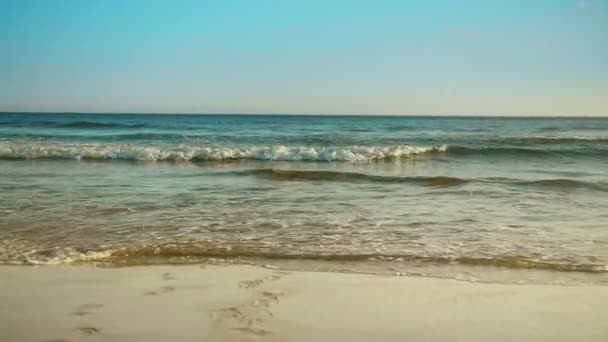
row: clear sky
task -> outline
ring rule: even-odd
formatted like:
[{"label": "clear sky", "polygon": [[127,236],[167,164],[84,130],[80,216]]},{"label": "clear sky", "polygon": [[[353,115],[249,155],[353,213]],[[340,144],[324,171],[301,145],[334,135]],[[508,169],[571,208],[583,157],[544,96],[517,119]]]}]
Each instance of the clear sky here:
[{"label": "clear sky", "polygon": [[534,115],[608,115],[608,0],[387,1],[325,0],[282,1],[228,0],[206,1],[48,0],[44,1],[0,0],[0,111],[161,112],[204,113],[419,114]]}]

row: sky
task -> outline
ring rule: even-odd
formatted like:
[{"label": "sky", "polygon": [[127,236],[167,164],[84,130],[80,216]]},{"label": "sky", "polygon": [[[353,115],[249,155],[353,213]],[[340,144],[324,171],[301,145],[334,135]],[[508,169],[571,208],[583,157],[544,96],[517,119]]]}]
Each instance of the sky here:
[{"label": "sky", "polygon": [[0,111],[186,113],[390,114],[399,115],[535,115],[608,116],[608,0],[384,1],[332,0],[278,1],[250,0],[184,1],[64,0],[58,1],[0,0]]}]

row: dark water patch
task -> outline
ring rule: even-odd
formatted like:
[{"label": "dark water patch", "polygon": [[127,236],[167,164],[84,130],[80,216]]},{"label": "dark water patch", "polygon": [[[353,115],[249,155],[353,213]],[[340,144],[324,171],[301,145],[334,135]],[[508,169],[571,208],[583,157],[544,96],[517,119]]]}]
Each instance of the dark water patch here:
[{"label": "dark water patch", "polygon": [[447,150],[447,155],[467,157],[467,156],[486,157],[499,157],[503,156],[508,157],[548,157],[554,152],[543,150],[530,148],[516,147],[483,147],[453,146],[449,146]]},{"label": "dark water patch", "polygon": [[577,146],[570,148],[565,147],[558,143],[557,146],[545,148],[534,147],[512,146],[449,146],[445,155],[457,157],[476,157],[499,158],[541,158],[568,157],[572,158],[585,157],[599,158],[601,159],[608,158],[608,147],[600,146]]},{"label": "dark water patch", "polygon": [[608,185],[600,183],[593,183],[582,181],[570,179],[541,179],[543,180],[524,181],[514,182],[515,185],[529,187],[534,187],[551,189],[565,191],[570,191],[579,189],[583,189],[601,191],[608,191]]},{"label": "dark water patch", "polygon": [[59,124],[57,121],[43,120],[38,120],[40,121],[26,122],[18,121],[13,123],[19,125],[20,127],[24,127],[31,126],[36,127],[55,126]]},{"label": "dark water patch", "polygon": [[123,188],[134,188],[137,186],[130,184],[87,184],[82,186],[85,188],[116,188],[114,187]]},{"label": "dark water patch", "polygon": [[524,180],[505,177],[488,177],[477,180],[484,183],[493,183],[523,187],[537,188],[554,190],[569,191],[580,189],[600,191],[608,191],[608,183],[596,183],[573,179],[567,179],[565,178],[553,179]]},{"label": "dark water patch", "polygon": [[601,120],[598,120],[597,125],[580,125],[572,124],[561,126],[554,126],[542,127],[536,130],[538,132],[554,132],[565,131],[578,130],[593,131],[604,130],[608,129],[608,126],[605,121],[599,122]]},{"label": "dark water patch", "polygon": [[465,219],[460,219],[449,221],[449,223],[462,223],[469,224],[478,223],[479,221],[475,219],[471,218],[463,218]]},{"label": "dark water patch", "polygon": [[8,191],[17,190],[34,190],[32,189],[40,190],[44,190],[40,185],[32,184],[11,184],[3,185],[5,184],[0,184],[0,190]]},{"label": "dark water patch", "polygon": [[[578,180],[568,179],[544,179],[527,181],[504,177],[491,177],[475,179],[464,179],[456,177],[444,176],[415,176],[409,177],[373,175],[350,172],[305,170],[270,169],[253,169],[241,171],[230,171],[226,173],[217,173],[219,174],[242,175],[253,176],[278,181],[309,181],[332,182],[367,183],[379,183],[400,184],[407,183],[433,187],[443,187],[456,186],[471,183],[494,183],[518,186],[543,188],[561,190],[567,190],[584,189],[602,191],[608,191],[608,184],[587,182]],[[472,194],[468,190],[466,194]],[[478,193],[483,193],[483,190]]]},{"label": "dark water patch", "polygon": [[582,177],[595,176],[599,174],[597,173],[585,171],[568,171],[549,169],[545,169],[539,170],[531,169],[529,170],[525,170],[525,172],[529,173],[550,174],[563,176],[568,177]]},{"label": "dark water patch", "polygon": [[490,182],[503,183],[516,182],[517,180],[517,179],[506,177],[487,177],[482,179],[485,181]]},{"label": "dark water patch", "polygon": [[371,128],[366,128],[354,127],[356,128],[345,129],[345,131],[350,132],[372,132],[375,130]]},{"label": "dark water patch", "polygon": [[[390,176],[373,175],[351,172],[329,171],[305,170],[274,169],[269,168],[267,169],[254,169],[237,171],[221,172],[216,175],[239,175],[252,176],[277,181],[300,181],[333,182],[364,183],[412,184],[433,187],[446,187],[462,185],[469,183],[494,183],[514,186],[546,189],[564,191],[570,191],[581,189],[600,191],[608,191],[608,184],[600,183],[595,183],[571,179],[556,179],[522,180],[504,177],[491,177],[475,179],[464,179],[456,177],[444,176],[414,176],[410,177]],[[474,192],[468,191],[462,194],[470,195]],[[482,191],[474,193],[480,194],[484,193],[483,189]]]},{"label": "dark water patch", "polygon": [[406,125],[398,125],[396,126],[390,126],[385,128],[384,130],[389,131],[401,131],[412,130],[416,130],[416,128],[412,126]]},{"label": "dark water patch", "polygon": [[550,127],[543,127],[538,129],[539,132],[551,132],[562,131],[567,129],[567,127],[562,127],[552,126]]},{"label": "dark water patch", "polygon": [[[423,227],[432,226],[436,225],[440,223],[439,221],[414,221],[416,222],[411,222],[403,224],[403,226],[407,227],[418,228]],[[396,233],[399,234],[405,234],[403,233],[409,234],[410,232],[397,231]]]},{"label": "dark water patch", "polygon": [[110,140],[149,140],[162,141],[178,139],[193,139],[204,138],[204,136],[170,133],[157,133],[141,132],[139,133],[129,133],[121,134],[103,135],[98,137],[99,139]]},{"label": "dark water patch", "polygon": [[67,122],[63,121],[45,120],[28,121],[26,120],[17,120],[13,121],[4,121],[0,122],[0,126],[10,126],[23,128],[26,127],[32,127],[63,128],[122,128],[139,128],[148,126],[144,123],[136,124],[108,122],[86,121],[75,121]]},{"label": "dark water patch", "polygon": [[508,137],[497,141],[507,144],[526,145],[550,145],[577,144],[583,147],[586,145],[595,145],[608,144],[608,137]]},{"label": "dark water patch", "polygon": [[298,170],[270,169],[252,169],[250,170],[229,172],[230,174],[251,175],[262,178],[279,181],[313,181],[336,182],[365,183],[410,183],[429,186],[452,186],[465,184],[469,181],[460,178],[444,176],[432,176],[426,177],[422,176],[412,177],[399,177],[372,175],[350,172],[328,171]]}]

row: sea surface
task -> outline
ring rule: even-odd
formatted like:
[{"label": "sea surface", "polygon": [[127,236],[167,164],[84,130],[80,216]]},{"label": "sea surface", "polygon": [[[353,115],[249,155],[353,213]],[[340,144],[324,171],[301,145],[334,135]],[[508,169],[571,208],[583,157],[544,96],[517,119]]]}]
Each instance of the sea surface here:
[{"label": "sea surface", "polygon": [[0,113],[0,264],[91,263],[110,266],[168,263],[250,263],[284,268],[445,277],[474,281],[576,283],[608,283],[608,118],[520,118],[355,116],[87,114],[28,114]]}]

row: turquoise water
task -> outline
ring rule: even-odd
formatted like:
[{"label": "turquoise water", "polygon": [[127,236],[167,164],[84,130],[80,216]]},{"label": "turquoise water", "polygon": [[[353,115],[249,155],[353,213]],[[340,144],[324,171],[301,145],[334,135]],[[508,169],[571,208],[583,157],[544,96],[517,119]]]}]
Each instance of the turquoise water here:
[{"label": "turquoise water", "polygon": [[536,118],[211,115],[5,114],[0,115],[0,262],[22,264],[91,262],[121,265],[148,263],[217,261],[246,262],[313,268],[462,277],[480,280],[511,270],[546,270],[556,279],[606,281],[608,263],[608,118]]}]

